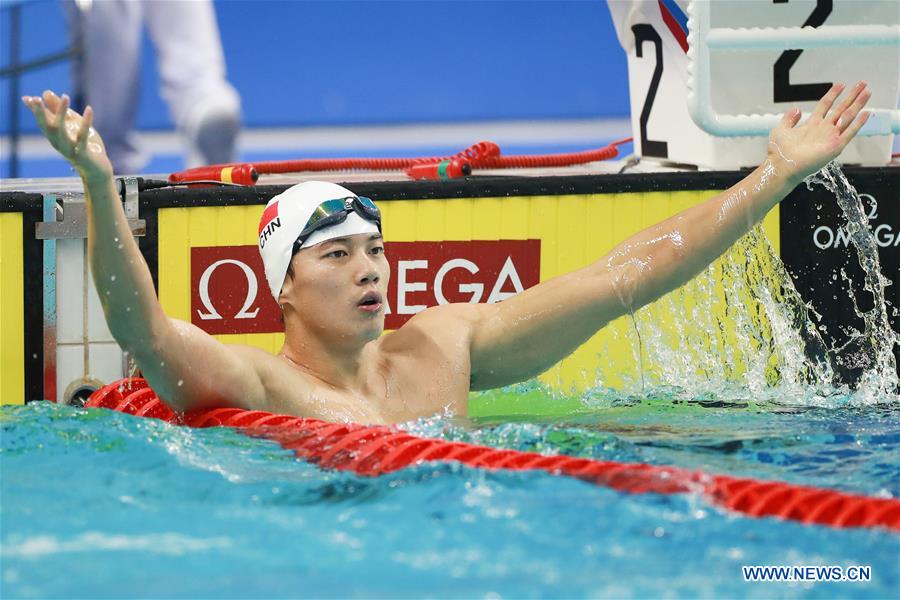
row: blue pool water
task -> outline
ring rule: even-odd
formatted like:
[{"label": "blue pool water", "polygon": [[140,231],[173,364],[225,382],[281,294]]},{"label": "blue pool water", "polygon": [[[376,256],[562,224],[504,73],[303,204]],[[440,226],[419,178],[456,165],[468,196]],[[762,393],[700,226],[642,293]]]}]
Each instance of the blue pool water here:
[{"label": "blue pool water", "polygon": [[[490,472],[447,464],[428,464],[375,479],[318,469],[273,443],[226,429],[193,430],[101,410],[88,411],[38,402],[0,409],[2,433],[0,496],[1,597],[481,597],[699,597],[896,598],[900,595],[900,537],[884,530],[837,529],[729,514],[696,496],[627,495],[580,481],[541,473]],[[468,419],[437,417],[403,426],[418,434],[540,452],[700,468],[710,472],[788,481],[883,497],[900,497],[900,406],[892,401],[864,405],[840,399],[824,406],[732,399],[685,403],[667,390],[650,390],[640,397],[611,394],[579,398],[578,409],[554,418]],[[807,583],[745,583],[741,574],[741,565],[871,565],[871,582]],[[482,404],[502,401],[505,393],[481,399]]]}]

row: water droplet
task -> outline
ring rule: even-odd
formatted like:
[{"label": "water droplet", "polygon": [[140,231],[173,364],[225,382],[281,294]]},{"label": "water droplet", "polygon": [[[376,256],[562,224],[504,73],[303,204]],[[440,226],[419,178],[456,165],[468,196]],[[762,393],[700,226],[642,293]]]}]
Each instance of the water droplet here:
[{"label": "water droplet", "polygon": [[177,382],[178,387],[179,387],[183,386],[183,382],[184,383],[182,379],[178,379],[180,380]]},{"label": "water droplet", "polygon": [[110,281],[114,282],[115,280],[116,282],[116,277],[115,275],[111,275],[110,277]]}]

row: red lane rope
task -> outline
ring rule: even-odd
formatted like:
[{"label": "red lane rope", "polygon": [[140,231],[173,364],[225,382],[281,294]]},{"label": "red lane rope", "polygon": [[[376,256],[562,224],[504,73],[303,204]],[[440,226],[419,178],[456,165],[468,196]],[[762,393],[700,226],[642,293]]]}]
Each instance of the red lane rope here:
[{"label": "red lane rope", "polygon": [[96,391],[84,406],[105,408],[193,427],[237,426],[249,433],[276,441],[302,458],[323,468],[350,471],[365,476],[377,476],[427,461],[456,461],[472,467],[511,470],[542,470],[552,474],[570,476],[628,493],[700,493],[715,505],[754,517],[771,517],[836,527],[881,527],[900,532],[900,502],[896,499],[874,498],[831,490],[776,482],[707,474],[676,467],[623,463],[565,456],[554,456],[418,437],[393,427],[332,423],[311,419],[231,408],[192,411],[181,415],[174,412],[160,400],[143,379],[125,379],[108,385]]},{"label": "red lane rope", "polygon": [[476,169],[545,168],[569,166],[610,159],[618,156],[618,146],[630,142],[632,137],[611,142],[607,147],[580,152],[540,155],[522,155],[502,156],[500,146],[490,141],[479,142],[452,156],[404,158],[352,158],[306,159],[211,165],[184,170],[170,175],[168,180],[173,183],[188,183],[192,181],[219,181],[249,185],[255,184],[259,174],[282,174],[286,173],[365,170],[392,171],[405,170],[409,176],[415,179],[447,179],[467,175]]}]

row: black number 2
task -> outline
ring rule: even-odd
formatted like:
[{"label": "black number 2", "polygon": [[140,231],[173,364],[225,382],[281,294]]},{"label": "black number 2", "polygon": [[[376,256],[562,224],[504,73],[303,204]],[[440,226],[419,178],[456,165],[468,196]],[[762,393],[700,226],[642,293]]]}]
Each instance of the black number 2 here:
[{"label": "black number 2", "polygon": [[643,58],[643,42],[648,41],[654,43],[655,49],[656,63],[650,85],[641,112],[640,119],[641,155],[662,158],[668,158],[667,143],[663,141],[649,140],[647,132],[647,124],[663,71],[663,51],[661,38],[652,26],[648,24],[634,24],[632,28],[636,43],[636,57]]},{"label": "black number 2", "polygon": [[[784,51],[775,62],[773,71],[774,79],[774,103],[819,100],[829,89],[833,83],[790,84],[790,70],[804,50],[793,49]],[[816,7],[807,19],[803,26],[817,27],[823,24],[832,11],[833,5],[832,0],[817,0]],[[776,4],[788,2],[790,0],[772,0]]]}]

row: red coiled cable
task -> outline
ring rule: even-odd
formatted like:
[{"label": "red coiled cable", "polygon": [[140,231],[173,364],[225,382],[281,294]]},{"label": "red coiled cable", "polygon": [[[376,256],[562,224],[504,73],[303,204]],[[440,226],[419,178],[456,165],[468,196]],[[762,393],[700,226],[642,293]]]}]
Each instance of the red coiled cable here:
[{"label": "red coiled cable", "polygon": [[364,476],[376,476],[427,461],[456,461],[472,467],[511,470],[542,470],[552,474],[570,476],[628,493],[700,493],[715,504],[753,517],[771,517],[836,527],[881,527],[900,532],[900,500],[884,498],[873,498],[826,489],[775,482],[706,474],[676,467],[623,463],[565,456],[554,456],[418,437],[393,427],[330,423],[319,420],[231,408],[192,411],[180,416],[163,404],[143,379],[127,379],[112,383],[96,391],[84,406],[105,408],[194,427],[231,426],[276,441],[299,456],[324,468],[351,471]]},{"label": "red coiled cable", "polygon": [[618,155],[618,146],[630,142],[632,137],[613,142],[604,148],[579,152],[541,155],[524,155],[502,156],[498,145],[488,141],[479,142],[452,156],[441,157],[391,158],[352,158],[306,159],[213,165],[184,170],[170,175],[168,180],[173,183],[189,183],[193,181],[220,181],[250,185],[255,184],[258,174],[278,174],[308,172],[372,170],[383,171],[406,171],[409,176],[415,179],[447,179],[467,175],[476,169],[543,168],[570,166],[611,159]]}]

